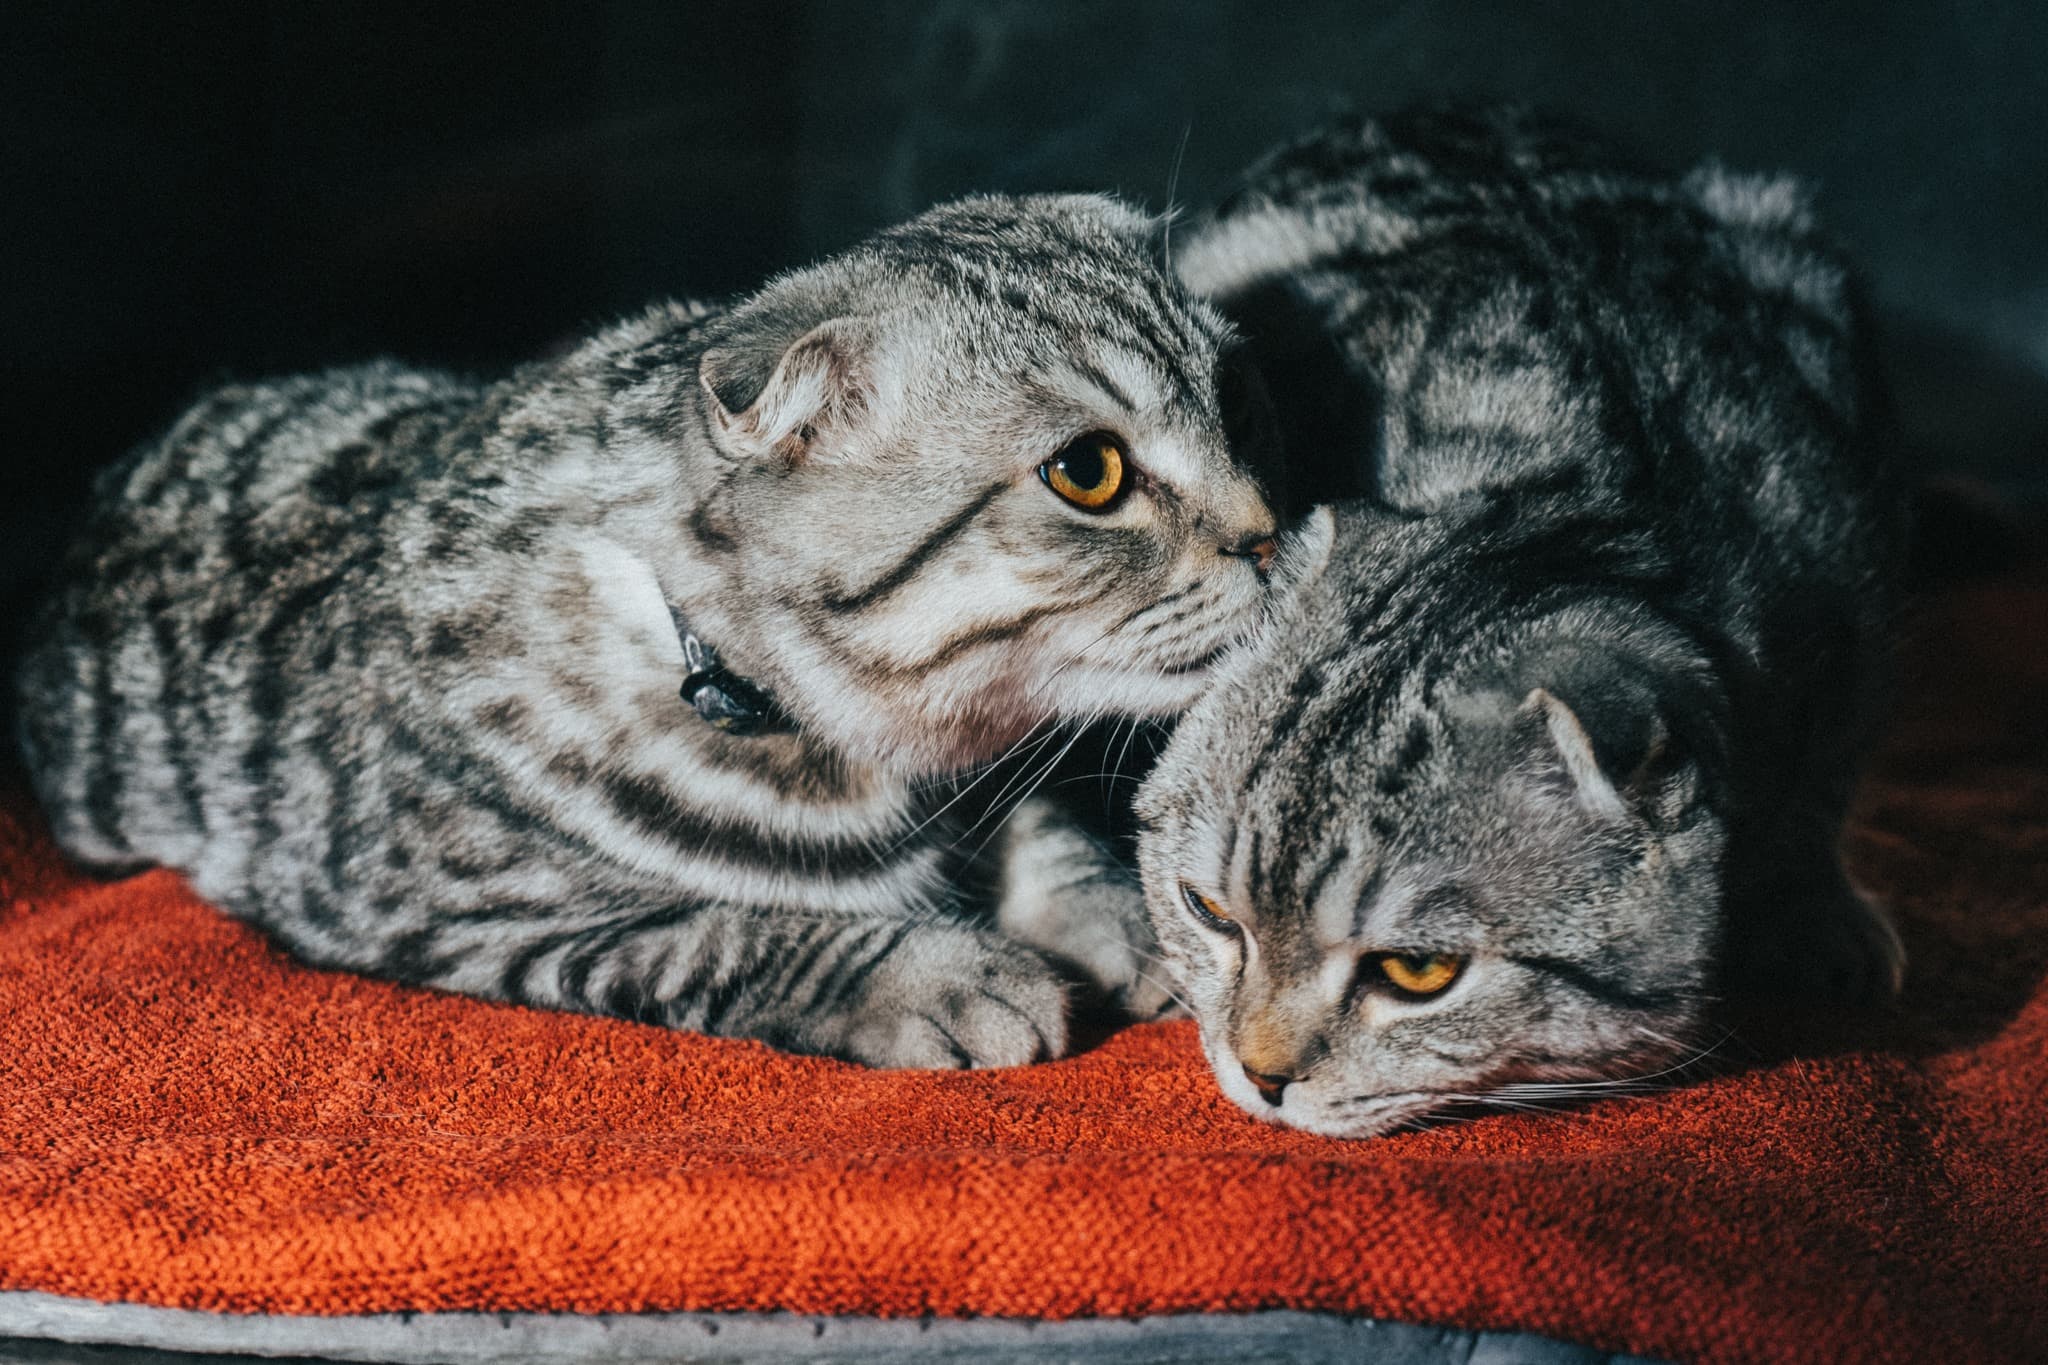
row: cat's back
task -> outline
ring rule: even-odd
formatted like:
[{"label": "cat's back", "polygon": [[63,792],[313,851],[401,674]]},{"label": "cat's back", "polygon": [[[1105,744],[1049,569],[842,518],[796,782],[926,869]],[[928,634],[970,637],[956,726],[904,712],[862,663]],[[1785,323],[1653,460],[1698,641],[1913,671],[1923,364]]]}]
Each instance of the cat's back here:
[{"label": "cat's back", "polygon": [[1773,577],[1865,579],[1896,547],[1891,488],[1870,430],[1875,396],[1854,277],[1814,220],[1806,188],[1787,176],[1741,174],[1710,164],[1676,177],[1645,168],[1577,129],[1523,109],[1426,110],[1327,127],[1267,156],[1183,245],[1178,268],[1282,363],[1268,368],[1297,458],[1314,463],[1312,486],[1427,513],[1471,494],[1577,487],[1578,495],[1548,502],[1653,528],[1698,580],[1723,583],[1733,604]]},{"label": "cat's back", "polygon": [[[21,752],[61,845],[90,865],[171,862],[199,835],[193,814],[210,754],[204,737],[247,728],[241,710],[261,703],[262,662],[330,601],[342,580],[375,575],[388,512],[431,461],[435,438],[475,402],[475,390],[446,376],[379,363],[346,370],[218,387],[189,408],[165,434],[101,475],[82,527],[29,634],[16,680]],[[329,668],[346,668],[337,648],[324,661]]]},{"label": "cat's back", "polygon": [[[1797,791],[1799,807],[1835,811],[1881,685],[1897,595],[1903,503],[1885,452],[1881,402],[1855,280],[1794,179],[1702,166],[1678,177],[1657,173],[1531,115],[1498,110],[1417,116],[1326,130],[1272,156],[1184,249],[1255,346],[1283,335],[1316,339],[1286,357],[1275,393],[1297,372],[1315,376],[1280,397],[1292,459],[1315,461],[1310,487],[1338,490],[1400,520],[1427,521],[1453,551],[1410,570],[1380,545],[1353,567],[1360,601],[1389,603],[1415,677],[1441,671],[1439,656],[1531,620],[1529,602],[1596,598],[1630,606],[1598,632],[1635,649],[1634,619],[1664,623],[1697,641],[1725,692],[1744,808]],[[1349,408],[1313,405],[1342,394]],[[1347,622],[1339,639],[1366,638]]]},{"label": "cat's back", "polygon": [[1324,270],[1350,271],[1388,263],[1439,243],[1447,234],[1465,239],[1513,237],[1522,225],[1515,206],[1559,186],[1606,191],[1645,178],[1610,149],[1571,125],[1513,105],[1475,108],[1428,107],[1380,118],[1350,118],[1316,129],[1267,153],[1247,169],[1235,188],[1173,245],[1175,271],[1206,297],[1227,296],[1263,280]]}]

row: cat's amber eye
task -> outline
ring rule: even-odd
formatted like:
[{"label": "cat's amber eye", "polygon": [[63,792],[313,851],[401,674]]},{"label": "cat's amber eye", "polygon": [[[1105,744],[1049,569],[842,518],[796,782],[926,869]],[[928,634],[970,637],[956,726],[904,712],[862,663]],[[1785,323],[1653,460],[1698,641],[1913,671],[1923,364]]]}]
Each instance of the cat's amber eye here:
[{"label": "cat's amber eye", "polygon": [[1393,953],[1380,955],[1373,963],[1385,981],[1401,994],[1414,997],[1434,996],[1448,988],[1457,978],[1464,964],[1461,958],[1447,954]]},{"label": "cat's amber eye", "polygon": [[1180,890],[1185,902],[1198,919],[1209,927],[1226,932],[1236,932],[1239,926],[1211,900],[1185,881],[1180,883]]},{"label": "cat's amber eye", "polygon": [[1110,433],[1097,431],[1077,438],[1040,466],[1038,472],[1042,480],[1060,497],[1084,511],[1107,512],[1127,488],[1127,474],[1124,453],[1117,438]]}]

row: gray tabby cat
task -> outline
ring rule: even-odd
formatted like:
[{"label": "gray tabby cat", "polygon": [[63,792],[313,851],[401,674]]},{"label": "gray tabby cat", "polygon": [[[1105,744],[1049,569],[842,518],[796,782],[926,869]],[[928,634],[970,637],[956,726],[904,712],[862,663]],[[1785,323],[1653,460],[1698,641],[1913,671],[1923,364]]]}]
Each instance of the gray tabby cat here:
[{"label": "gray tabby cat", "polygon": [[[1005,1065],[1063,1052],[1066,987],[1047,959],[991,928],[991,906],[965,902],[942,783],[1053,720],[1176,712],[1197,697],[1217,656],[1257,619],[1274,522],[1223,429],[1230,329],[1156,268],[1154,223],[1100,197],[969,200],[934,210],[825,264],[780,278],[734,309],[665,305],[491,384],[383,365],[217,390],[101,485],[95,516],[20,672],[24,752],[59,842],[76,859],[104,867],[162,863],[308,961],[478,995],[733,1035],[884,1066]],[[1012,878],[1009,914],[1046,908]]]},{"label": "gray tabby cat", "polygon": [[[1675,182],[1630,169],[1596,147],[1514,111],[1422,114],[1337,128],[1275,153],[1182,249],[1179,270],[1247,331],[1316,486],[1349,486],[1357,499],[1306,524],[1274,620],[1183,721],[1140,797],[1142,871],[1161,951],[1226,1093],[1254,1114],[1328,1135],[1376,1135],[1458,1103],[1542,1103],[1580,1083],[1648,1074],[1689,1054],[1717,997],[1744,990],[1879,997],[1898,986],[1904,956],[1888,922],[1846,884],[1834,848],[1893,610],[1899,502],[1873,445],[1852,287],[1792,183],[1705,168]],[[1290,400],[1284,375],[1329,386]]]}]

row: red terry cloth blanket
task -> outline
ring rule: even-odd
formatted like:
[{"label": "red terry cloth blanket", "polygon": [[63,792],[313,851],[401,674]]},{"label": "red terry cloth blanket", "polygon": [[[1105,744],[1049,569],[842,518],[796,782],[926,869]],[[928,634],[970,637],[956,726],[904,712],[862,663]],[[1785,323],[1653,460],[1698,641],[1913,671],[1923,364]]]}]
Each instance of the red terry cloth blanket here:
[{"label": "red terry cloth blanket", "polygon": [[1131,1028],[1084,1055],[1049,1065],[982,1073],[886,1073],[621,1022],[539,1013],[305,969],[195,899],[167,872],[101,885],[65,869],[25,799],[0,799],[0,1288],[243,1313],[331,1315],[410,1310],[789,1310],[806,1314],[1084,1316],[1296,1308],[1545,1334],[1623,1351],[1701,1361],[2048,1360],[2048,591],[2006,585],[1951,595],[1923,613],[1917,681],[1865,791],[1849,844],[1860,877],[1897,903],[1914,961],[1904,1008],[1876,1018],[1774,1017],[1723,1046],[1713,1079],[1552,1115],[1505,1115],[1372,1141],[1341,1143],[1258,1124],[1219,1099],[1187,1022]]}]

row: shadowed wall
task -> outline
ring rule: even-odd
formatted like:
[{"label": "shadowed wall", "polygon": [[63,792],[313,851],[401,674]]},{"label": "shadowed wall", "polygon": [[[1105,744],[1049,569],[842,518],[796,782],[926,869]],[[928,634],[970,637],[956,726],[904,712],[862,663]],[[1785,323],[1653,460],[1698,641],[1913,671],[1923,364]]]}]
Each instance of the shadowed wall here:
[{"label": "shadowed wall", "polygon": [[10,436],[0,454],[0,614],[51,556],[92,470],[149,434],[209,379],[343,362],[382,352],[461,368],[497,365],[532,354],[661,293],[730,293],[949,195],[976,189],[1114,188],[1156,207],[1211,196],[1258,150],[1332,112],[1448,95],[1522,98],[1570,111],[1645,155],[1676,164],[1714,153],[1739,166],[1791,168],[1820,180],[1826,217],[1864,260],[1892,331],[1907,419],[1923,467],[2039,485],[2048,455],[2048,136],[2048,8],[2013,1],[1935,6],[1742,3],[1229,4],[1174,0],[1112,5],[1024,0],[808,4],[778,3],[448,7],[383,2],[327,6],[11,5],[0,57],[5,192],[0,194],[0,365]]}]

